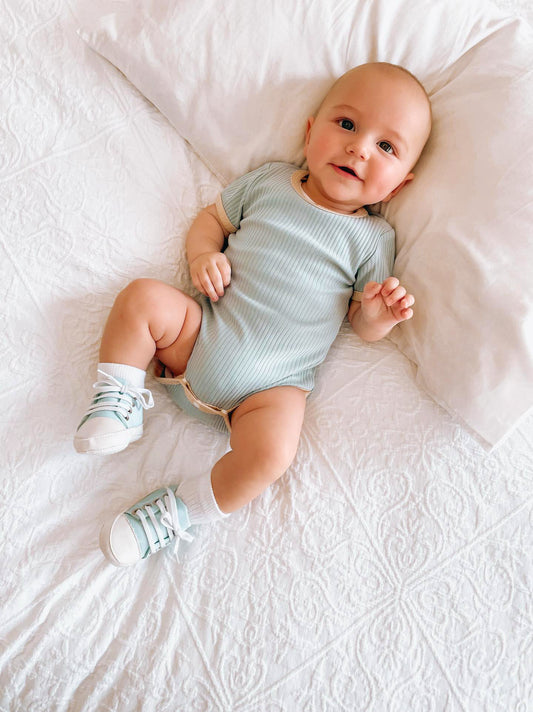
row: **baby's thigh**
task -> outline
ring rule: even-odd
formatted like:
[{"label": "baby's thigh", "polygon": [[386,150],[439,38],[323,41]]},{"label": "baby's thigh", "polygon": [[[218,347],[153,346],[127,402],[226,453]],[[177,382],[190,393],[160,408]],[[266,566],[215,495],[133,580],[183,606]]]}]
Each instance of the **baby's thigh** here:
[{"label": "baby's thigh", "polygon": [[150,333],[155,342],[156,347],[155,356],[176,375],[183,373],[196,341],[200,328],[202,317],[201,307],[193,298],[170,285],[154,280],[144,280],[142,287],[145,308],[149,311],[150,316],[148,320]]},{"label": "baby's thigh", "polygon": [[300,436],[304,416],[307,392],[292,386],[280,386],[256,393],[246,399],[233,413],[231,422],[232,431],[230,444],[233,450],[248,450],[252,457],[264,460],[274,460],[279,470],[284,471],[288,468],[295,456]]}]

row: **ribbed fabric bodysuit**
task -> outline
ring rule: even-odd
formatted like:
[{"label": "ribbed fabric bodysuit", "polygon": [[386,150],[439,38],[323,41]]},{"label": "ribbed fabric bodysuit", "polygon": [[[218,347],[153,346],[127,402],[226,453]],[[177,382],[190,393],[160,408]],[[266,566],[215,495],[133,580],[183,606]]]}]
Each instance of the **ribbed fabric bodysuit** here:
[{"label": "ribbed fabric bodysuit", "polygon": [[[224,189],[217,204],[221,220],[232,230],[225,253],[231,263],[232,277],[223,297],[214,303],[204,296],[201,301],[203,312],[201,329],[185,373],[195,395],[203,401],[231,411],[251,394],[276,386],[291,385],[309,391],[314,387],[314,370],[324,359],[348,310],[350,299],[370,280],[381,282],[392,273],[395,246],[394,231],[382,217],[368,214],[363,208],[352,215],[336,213],[320,207],[306,199],[300,184],[307,173],[290,164],[272,163],[247,174]],[[179,406],[220,430],[226,430],[222,418],[200,412],[189,403],[180,385],[167,383],[170,393]]]}]

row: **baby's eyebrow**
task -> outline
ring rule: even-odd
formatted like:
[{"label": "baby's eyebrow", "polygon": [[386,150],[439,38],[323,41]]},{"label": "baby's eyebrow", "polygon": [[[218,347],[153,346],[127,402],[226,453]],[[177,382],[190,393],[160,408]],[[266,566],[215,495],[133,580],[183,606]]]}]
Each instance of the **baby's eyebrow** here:
[{"label": "baby's eyebrow", "polygon": [[333,107],[334,112],[335,111],[344,111],[352,113],[357,113],[357,111],[354,106],[346,105],[337,105]]}]

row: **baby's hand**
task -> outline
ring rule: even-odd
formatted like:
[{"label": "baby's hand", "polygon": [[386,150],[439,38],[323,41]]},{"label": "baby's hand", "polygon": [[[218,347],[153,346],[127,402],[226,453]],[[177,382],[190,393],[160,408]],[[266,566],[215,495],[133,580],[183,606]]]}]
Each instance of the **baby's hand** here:
[{"label": "baby's hand", "polygon": [[229,285],[231,278],[231,265],[224,253],[215,251],[201,254],[192,261],[189,266],[191,276],[194,286],[203,294],[216,302],[224,293],[224,288]]},{"label": "baby's hand", "polygon": [[395,324],[410,319],[413,315],[412,307],[415,301],[413,295],[408,294],[397,278],[389,277],[381,284],[374,282],[367,283],[364,288],[361,307],[365,321],[379,323],[392,329]]}]

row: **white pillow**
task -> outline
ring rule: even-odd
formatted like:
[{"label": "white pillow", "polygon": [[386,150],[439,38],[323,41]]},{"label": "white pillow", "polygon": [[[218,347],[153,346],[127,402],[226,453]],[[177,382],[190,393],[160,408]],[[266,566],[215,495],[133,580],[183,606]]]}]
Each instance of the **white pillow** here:
[{"label": "white pillow", "polygon": [[385,214],[398,233],[396,274],[417,299],[415,318],[393,331],[392,338],[417,365],[419,379],[436,400],[463,419],[490,444],[497,444],[533,403],[532,326],[533,302],[529,277],[533,255],[530,227],[533,223],[532,171],[533,159],[533,31],[523,23],[506,17],[484,0],[320,0],[246,0],[140,0],[109,3],[107,15],[86,19],[80,33],[90,46],[118,67],[166,117],[224,183],[268,160],[286,160],[301,164],[305,123],[337,76],[351,67],[367,61],[387,61],[403,65],[418,75],[432,97],[435,119],[433,135],[416,171],[416,179],[386,207]]}]

